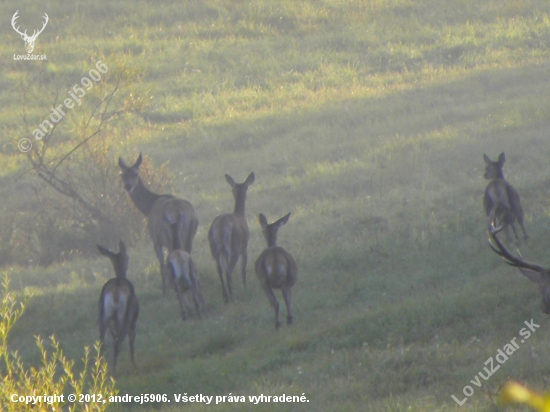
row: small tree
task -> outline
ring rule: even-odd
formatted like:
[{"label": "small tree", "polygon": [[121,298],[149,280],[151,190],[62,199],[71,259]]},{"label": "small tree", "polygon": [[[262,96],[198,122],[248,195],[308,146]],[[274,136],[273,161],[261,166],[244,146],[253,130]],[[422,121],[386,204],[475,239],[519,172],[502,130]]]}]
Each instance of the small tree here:
[{"label": "small tree", "polygon": [[[95,253],[95,243],[113,243],[122,238],[129,244],[145,235],[145,224],[141,215],[130,202],[120,182],[117,162],[124,140],[129,139],[134,122],[127,124],[132,115],[143,113],[147,107],[147,99],[138,93],[128,90],[134,83],[138,83],[142,74],[131,69],[123,62],[114,63],[109,70],[82,98],[81,106],[76,106],[37,141],[31,138],[32,148],[25,154],[31,169],[23,176],[31,189],[29,203],[16,212],[12,212],[10,241],[11,258],[19,263],[35,262],[44,266],[80,253]],[[168,178],[165,168],[152,170],[145,158],[141,173],[144,181],[158,191],[166,191]],[[36,95],[52,95],[51,89],[38,94],[34,89],[43,83],[32,79],[29,86],[22,88],[23,104]],[[23,127],[25,136],[32,136],[32,124],[25,113]],[[6,254],[6,246],[0,244],[0,257]],[[122,89],[127,91],[121,96]],[[58,103],[56,98],[53,107]]]},{"label": "small tree", "polygon": [[[3,284],[3,295],[0,305],[0,359],[2,359],[0,393],[0,410],[9,412],[34,410],[35,411],[45,411],[60,410],[65,407],[69,411],[105,411],[109,403],[109,397],[118,393],[116,389],[114,380],[108,376],[108,367],[106,362],[100,355],[98,341],[94,346],[95,356],[90,367],[90,349],[86,346],[83,361],[83,369],[77,377],[73,371],[74,362],[65,357],[59,343],[53,335],[50,339],[54,351],[49,354],[41,337],[36,337],[36,342],[41,352],[42,364],[41,368],[34,368],[26,369],[18,353],[9,354],[7,340],[10,331],[23,313],[29,298],[18,300],[15,294],[9,291],[9,278],[5,272]],[[19,396],[40,396],[53,394],[64,395],[62,399],[43,400],[33,406],[19,400]],[[107,402],[78,402],[80,394],[102,394]],[[77,402],[71,402],[66,398],[70,393],[76,396]],[[17,402],[11,400],[15,394]]]}]

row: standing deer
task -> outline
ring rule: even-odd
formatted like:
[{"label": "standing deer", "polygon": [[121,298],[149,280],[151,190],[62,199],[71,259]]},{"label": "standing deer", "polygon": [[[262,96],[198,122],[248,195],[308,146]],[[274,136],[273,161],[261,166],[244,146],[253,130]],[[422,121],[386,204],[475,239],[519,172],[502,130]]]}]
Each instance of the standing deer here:
[{"label": "standing deer", "polygon": [[[232,273],[239,258],[241,257],[243,285],[246,286],[247,247],[249,238],[249,229],[245,217],[245,209],[246,193],[248,188],[255,180],[253,171],[242,184],[236,183],[232,177],[226,174],[225,178],[232,188],[232,191],[235,202],[234,213],[223,214],[215,218],[209,230],[208,237],[212,256],[215,260],[222,287],[223,297],[226,304],[232,297]],[[227,290],[224,281],[223,274],[225,271],[227,283]]]},{"label": "standing deer", "polygon": [[266,217],[262,214],[259,215],[259,220],[263,235],[267,243],[267,247],[260,255],[256,261],[255,266],[255,271],[262,287],[275,311],[275,327],[278,328],[282,325],[279,319],[279,304],[272,289],[281,289],[287,310],[287,324],[292,324],[293,319],[291,309],[291,287],[297,282],[297,266],[292,256],[284,248],[276,246],[277,238],[277,232],[280,227],[286,224],[291,214],[289,213],[272,224],[268,224]]},{"label": "standing deer", "polygon": [[486,165],[486,170],[484,177],[491,180],[485,191],[484,198],[484,205],[487,216],[495,209],[495,216],[502,224],[505,229],[507,238],[510,239],[508,226],[512,227],[516,240],[516,242],[519,246],[519,240],[514,223],[516,219],[520,225],[524,235],[525,240],[529,239],[524,227],[524,217],[519,195],[512,185],[505,180],[502,170],[503,165],[505,161],[505,154],[501,153],[497,161],[493,162],[484,154],[484,158]]},{"label": "standing deer", "polygon": [[491,214],[488,232],[489,234],[489,243],[491,248],[495,253],[503,258],[505,262],[511,266],[516,267],[520,270],[521,274],[531,281],[539,286],[542,296],[542,309],[545,314],[550,314],[550,269],[543,268],[542,266],[525,261],[521,256],[517,257],[510,253],[502,243],[496,236],[504,227],[504,223],[497,227],[495,225],[495,210]]},{"label": "standing deer", "polygon": [[139,176],[139,170],[142,160],[141,152],[134,165],[128,167],[120,156],[119,165],[122,171],[121,176],[126,190],[137,208],[148,218],[148,228],[160,266],[160,271],[164,296],[166,292],[165,271],[165,266],[163,247],[167,248],[169,254],[173,249],[174,239],[177,235],[179,244],[183,245],[185,250],[190,253],[192,249],[192,243],[198,227],[198,219],[194,209],[190,202],[175,197],[171,195],[161,195],[153,193],[145,187]]},{"label": "standing deer", "polygon": [[109,280],[103,286],[98,304],[99,314],[98,318],[101,346],[103,351],[105,334],[109,334],[109,342],[111,359],[110,362],[114,373],[121,344],[128,334],[129,339],[130,355],[132,364],[134,365],[134,342],[136,334],[136,323],[139,313],[139,304],[132,283],[127,279],[128,257],[124,242],[120,241],[118,253],[113,252],[100,245],[97,245],[99,252],[110,259],[114,269],[116,277]]},{"label": "standing deer", "polygon": [[175,241],[173,249],[168,255],[165,270],[166,281],[174,287],[179,302],[182,319],[185,320],[186,316],[184,306],[189,310],[190,306],[185,296],[184,292],[191,290],[195,307],[198,317],[200,317],[201,306],[204,310],[205,304],[204,299],[200,287],[200,283],[197,278],[197,269],[189,253],[182,249],[178,241],[178,237],[174,236]]}]

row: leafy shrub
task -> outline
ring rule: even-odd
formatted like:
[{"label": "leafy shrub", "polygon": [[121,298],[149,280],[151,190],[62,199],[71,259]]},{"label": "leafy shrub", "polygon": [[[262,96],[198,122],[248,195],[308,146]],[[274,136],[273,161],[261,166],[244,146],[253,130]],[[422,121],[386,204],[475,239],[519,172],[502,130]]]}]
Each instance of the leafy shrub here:
[{"label": "leafy shrub", "polygon": [[[0,234],[0,264],[14,263],[47,265],[76,256],[96,252],[95,243],[113,244],[122,239],[129,245],[146,235],[144,218],[132,203],[122,185],[117,164],[124,142],[132,137],[134,130],[127,127],[129,118],[144,113],[149,105],[145,95],[131,90],[142,74],[132,69],[124,60],[113,65],[107,75],[94,85],[83,99],[79,114],[72,112],[48,131],[41,140],[33,140],[32,149],[25,154],[32,173],[25,173],[14,188],[18,194],[1,213]],[[166,193],[169,180],[166,167],[152,168],[146,157],[140,169],[141,180],[155,191]],[[29,94],[48,96],[52,94],[51,86],[41,85],[29,80]],[[26,118],[21,132],[28,134],[34,124],[39,124],[39,120]],[[65,83],[70,83],[70,75],[61,76]],[[46,75],[39,70],[35,75],[39,78]],[[123,93],[122,88],[131,88]]]},{"label": "leafy shrub", "polygon": [[[108,400],[110,395],[116,395],[115,383],[113,379],[108,377],[108,367],[106,362],[100,355],[98,341],[94,346],[97,355],[90,366],[90,350],[86,346],[83,361],[83,369],[77,377],[73,371],[74,361],[67,359],[54,336],[50,338],[53,352],[49,353],[40,337],[36,336],[36,343],[40,350],[42,363],[41,367],[26,369],[18,353],[9,354],[7,339],[10,331],[24,312],[28,299],[18,300],[14,293],[9,291],[9,280],[7,272],[4,277],[3,287],[4,291],[0,306],[0,356],[2,360],[0,394],[0,410],[9,412],[34,410],[39,411],[59,410],[66,407],[68,411],[104,411],[109,404]],[[98,402],[69,402],[67,398],[68,394],[74,394],[78,400],[81,394],[101,394],[105,397],[106,403]],[[42,399],[34,405],[19,401],[12,402],[13,394],[18,401],[20,396],[64,395],[55,399]]]},{"label": "leafy shrub", "polygon": [[[79,197],[85,200],[86,206],[78,199],[61,195],[44,184],[38,178],[30,178],[34,193],[34,199],[25,209],[12,212],[12,218],[4,221],[13,228],[10,241],[11,254],[8,259],[20,264],[35,263],[46,266],[54,262],[66,260],[76,256],[96,253],[95,244],[116,244],[121,238],[130,245],[137,240],[147,236],[145,218],[134,205],[122,185],[117,164],[117,156],[120,152],[113,135],[95,140],[91,140],[81,147],[80,151],[75,153],[62,172],[65,183],[78,188]],[[169,180],[167,169],[163,167],[152,167],[146,156],[140,168],[140,175],[145,184],[154,191],[166,193]],[[137,153],[131,157],[137,158]]]}]

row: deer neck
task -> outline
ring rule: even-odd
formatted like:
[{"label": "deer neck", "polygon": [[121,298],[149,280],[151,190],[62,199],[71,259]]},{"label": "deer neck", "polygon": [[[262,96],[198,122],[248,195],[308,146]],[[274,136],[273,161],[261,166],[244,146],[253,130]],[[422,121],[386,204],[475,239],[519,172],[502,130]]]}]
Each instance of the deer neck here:
[{"label": "deer neck", "polygon": [[235,204],[234,211],[233,213],[244,217],[245,215],[245,203],[246,197],[244,196],[241,198],[236,199]]},{"label": "deer neck", "polygon": [[118,279],[125,279],[126,277],[126,270],[123,265],[123,263],[118,260],[114,257],[110,259],[115,273],[115,277]]},{"label": "deer neck", "polygon": [[501,180],[505,180],[504,178],[504,174],[502,170],[502,169],[498,170],[497,171],[496,176],[493,180],[499,179]]},{"label": "deer neck", "polygon": [[126,279],[126,272],[121,271],[117,270],[115,270],[115,275],[117,279]]},{"label": "deer neck", "polygon": [[277,235],[275,232],[274,234],[270,234],[266,239],[268,248],[272,248],[277,247],[276,242],[277,244]]},{"label": "deer neck", "polygon": [[147,189],[144,185],[141,179],[139,179],[138,183],[135,187],[129,194],[136,207],[146,216],[150,216],[149,215],[155,202],[162,196],[154,193]]}]

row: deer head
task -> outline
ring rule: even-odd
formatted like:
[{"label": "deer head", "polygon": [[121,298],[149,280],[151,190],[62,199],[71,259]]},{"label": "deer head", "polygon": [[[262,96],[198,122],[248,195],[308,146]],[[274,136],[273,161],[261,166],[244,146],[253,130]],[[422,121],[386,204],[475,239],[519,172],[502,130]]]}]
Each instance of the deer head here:
[{"label": "deer head", "polygon": [[128,267],[128,258],[127,251],[125,243],[121,240],[119,244],[119,252],[114,252],[98,244],[96,245],[100,253],[111,260],[115,273],[116,277],[120,277],[125,278],[127,273]]},{"label": "deer head", "polygon": [[121,176],[124,184],[125,189],[129,192],[133,191],[139,182],[139,168],[142,162],[142,154],[140,153],[135,163],[131,166],[127,166],[121,157],[119,157],[119,167],[121,168],[122,172]]},{"label": "deer head", "polygon": [[15,31],[21,35],[26,44],[26,50],[28,54],[32,53],[35,45],[35,42],[38,36],[45,28],[49,20],[48,16],[45,12],[43,18],[45,19],[42,28],[39,30],[34,30],[33,34],[30,36],[27,35],[27,29],[24,33],[19,30],[19,26],[16,27],[16,21],[18,17],[18,11],[16,11],[12,18],[12,26]]},{"label": "deer head", "polygon": [[486,164],[486,171],[484,175],[485,178],[490,180],[493,179],[504,179],[502,170],[505,160],[505,154],[501,153],[497,161],[495,162],[491,161],[488,156],[484,154],[484,160]]},{"label": "deer head", "polygon": [[279,228],[286,224],[290,217],[290,213],[289,213],[272,224],[268,224],[267,218],[262,214],[259,215],[259,219],[260,225],[262,229],[262,232],[267,243],[267,247],[276,247],[277,239],[277,233]]}]

